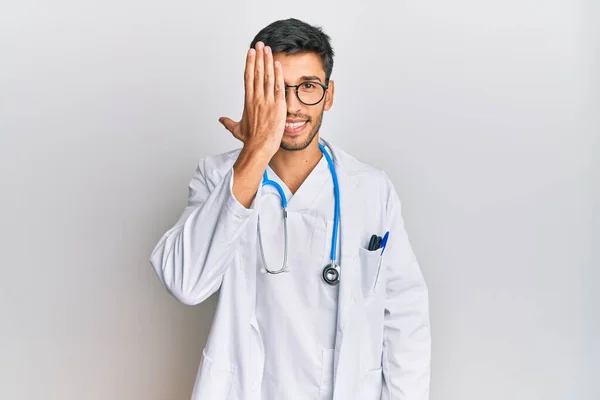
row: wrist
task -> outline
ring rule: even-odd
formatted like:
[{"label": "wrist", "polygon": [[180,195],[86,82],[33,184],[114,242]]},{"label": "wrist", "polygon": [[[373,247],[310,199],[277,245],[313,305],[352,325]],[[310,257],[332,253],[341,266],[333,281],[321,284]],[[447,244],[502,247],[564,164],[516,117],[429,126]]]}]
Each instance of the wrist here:
[{"label": "wrist", "polygon": [[279,143],[276,147],[273,143],[263,142],[260,143],[255,141],[253,142],[246,142],[243,147],[241,151],[244,155],[253,159],[258,162],[263,161],[268,163],[273,156],[277,151],[279,147]]},{"label": "wrist", "polygon": [[[240,171],[244,175],[249,174],[254,176],[254,171],[261,171],[265,169],[272,157],[267,150],[261,147],[256,147],[245,144],[242,149],[234,165],[234,169]],[[260,172],[260,173],[262,177],[262,172]]]}]

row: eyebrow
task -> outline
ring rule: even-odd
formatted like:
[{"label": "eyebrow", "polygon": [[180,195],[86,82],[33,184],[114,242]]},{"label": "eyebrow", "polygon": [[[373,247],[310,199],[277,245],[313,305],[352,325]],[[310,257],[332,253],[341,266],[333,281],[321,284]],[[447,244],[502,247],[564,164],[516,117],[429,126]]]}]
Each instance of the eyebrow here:
[{"label": "eyebrow", "polygon": [[317,76],[302,76],[301,78],[300,76],[300,81],[312,81],[316,80],[322,83],[321,79]]}]

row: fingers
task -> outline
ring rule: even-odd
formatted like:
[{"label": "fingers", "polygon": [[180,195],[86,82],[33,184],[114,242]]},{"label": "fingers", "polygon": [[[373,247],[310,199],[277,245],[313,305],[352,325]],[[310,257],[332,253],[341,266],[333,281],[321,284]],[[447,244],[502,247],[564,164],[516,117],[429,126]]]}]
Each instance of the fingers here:
[{"label": "fingers", "polygon": [[264,44],[261,42],[257,42],[255,48],[256,48],[256,52],[254,70],[254,98],[264,98]]},{"label": "fingers", "polygon": [[245,70],[244,78],[245,86],[245,90],[246,102],[248,102],[252,99],[254,91],[254,72],[256,49],[250,48],[247,54]]},{"label": "fingers", "polygon": [[265,98],[272,101],[274,98],[274,74],[273,57],[271,49],[269,46],[265,46],[264,63],[265,72],[264,76],[265,76],[264,86]]},{"label": "fingers", "polygon": [[274,64],[274,95],[275,101],[285,101],[285,86],[282,67],[280,62],[276,61]]}]

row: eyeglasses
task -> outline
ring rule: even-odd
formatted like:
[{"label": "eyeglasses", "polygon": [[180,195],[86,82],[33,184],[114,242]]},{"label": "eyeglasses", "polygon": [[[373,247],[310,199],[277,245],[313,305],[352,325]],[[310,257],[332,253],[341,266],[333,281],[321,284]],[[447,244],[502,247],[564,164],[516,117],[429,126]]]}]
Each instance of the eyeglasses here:
[{"label": "eyeglasses", "polygon": [[320,83],[316,82],[304,82],[298,85],[285,85],[285,94],[287,99],[288,89],[294,88],[297,96],[300,102],[306,105],[310,106],[315,105],[322,101],[325,95],[326,90],[328,89],[328,85],[324,85]]}]

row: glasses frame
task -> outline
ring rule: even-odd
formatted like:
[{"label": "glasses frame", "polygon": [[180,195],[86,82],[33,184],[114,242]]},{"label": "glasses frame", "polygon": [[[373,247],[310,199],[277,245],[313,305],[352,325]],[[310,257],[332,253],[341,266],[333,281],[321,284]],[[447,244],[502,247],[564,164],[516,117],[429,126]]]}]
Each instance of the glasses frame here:
[{"label": "glasses frame", "polygon": [[[309,106],[313,106],[319,104],[324,98],[327,90],[329,86],[315,81],[306,81],[296,85],[284,85],[285,93],[285,97],[287,98],[288,89],[293,88],[295,89],[295,93],[298,100],[299,101],[303,104]],[[307,103],[301,100],[298,91],[300,86],[307,84],[307,83],[314,84],[321,86],[323,88],[323,92],[322,96],[317,102],[311,103]]]}]

